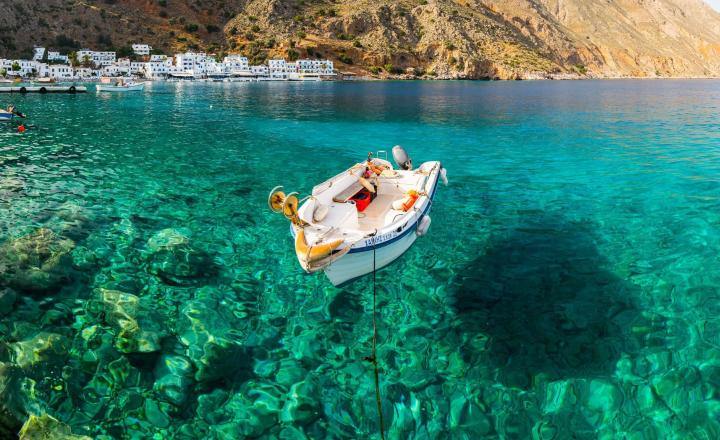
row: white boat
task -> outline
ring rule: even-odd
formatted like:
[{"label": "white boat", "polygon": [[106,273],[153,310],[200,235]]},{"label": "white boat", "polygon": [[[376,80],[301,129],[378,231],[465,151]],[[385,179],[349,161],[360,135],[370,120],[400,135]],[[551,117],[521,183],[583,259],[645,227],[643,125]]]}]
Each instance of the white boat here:
[{"label": "white boat", "polygon": [[96,85],[96,91],[101,92],[118,92],[141,91],[144,89],[145,83],[143,82],[138,83],[132,82],[124,82],[120,81],[120,82],[113,84],[100,84]]},{"label": "white boat", "polygon": [[291,222],[291,231],[294,238],[296,255],[303,269],[310,273],[323,271],[334,286],[338,286],[389,265],[407,251],[417,238],[426,234],[431,222],[429,214],[439,179],[447,183],[446,172],[439,161],[430,161],[413,170],[411,161],[401,147],[395,146],[392,153],[401,169],[394,169],[390,162],[380,157],[385,151],[380,151],[373,159],[370,154],[367,161],[356,164],[313,188],[311,195],[299,201],[297,193],[284,194],[278,186],[270,193],[268,204],[273,211],[283,213]]},{"label": "white boat", "polygon": [[13,113],[6,110],[0,109],[0,122],[8,122],[12,120],[14,116],[14,114]]}]

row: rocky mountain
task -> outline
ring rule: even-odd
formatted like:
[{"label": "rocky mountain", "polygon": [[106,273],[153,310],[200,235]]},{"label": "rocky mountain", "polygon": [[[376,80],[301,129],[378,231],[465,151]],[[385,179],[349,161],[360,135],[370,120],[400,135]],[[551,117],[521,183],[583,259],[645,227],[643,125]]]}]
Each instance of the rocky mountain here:
[{"label": "rocky mountain", "polygon": [[266,0],[33,0],[4,0],[11,5],[0,9],[0,56],[28,56],[34,43],[69,51],[80,46],[125,50],[131,42],[144,42],[164,51],[200,49],[218,53],[241,52],[257,63],[271,57],[326,57],[335,60],[340,71],[379,76],[416,76],[443,78],[631,77],[697,77],[720,76],[720,15],[701,0]]}]

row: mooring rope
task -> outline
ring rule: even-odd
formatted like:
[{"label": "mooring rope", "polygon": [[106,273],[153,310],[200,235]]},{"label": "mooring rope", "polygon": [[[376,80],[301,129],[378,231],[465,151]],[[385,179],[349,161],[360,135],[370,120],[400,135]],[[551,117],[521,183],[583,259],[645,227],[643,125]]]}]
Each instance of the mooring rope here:
[{"label": "mooring rope", "polygon": [[[376,400],[378,413],[380,434],[381,439],[385,440],[384,429],[384,424],[380,391],[379,380],[379,371],[376,353],[377,332],[376,319],[376,244],[373,237],[373,320],[372,356],[364,358],[373,364],[374,368],[375,389],[376,393]],[[377,233],[377,229],[373,235],[374,237]]]}]

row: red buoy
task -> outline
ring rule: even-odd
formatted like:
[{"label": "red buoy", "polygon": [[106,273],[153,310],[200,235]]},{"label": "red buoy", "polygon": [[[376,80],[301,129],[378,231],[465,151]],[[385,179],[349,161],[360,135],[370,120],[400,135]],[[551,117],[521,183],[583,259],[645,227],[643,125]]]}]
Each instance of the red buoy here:
[{"label": "red buoy", "polygon": [[18,125],[18,130],[20,133],[24,133],[26,129],[24,125],[20,125],[19,127]]}]

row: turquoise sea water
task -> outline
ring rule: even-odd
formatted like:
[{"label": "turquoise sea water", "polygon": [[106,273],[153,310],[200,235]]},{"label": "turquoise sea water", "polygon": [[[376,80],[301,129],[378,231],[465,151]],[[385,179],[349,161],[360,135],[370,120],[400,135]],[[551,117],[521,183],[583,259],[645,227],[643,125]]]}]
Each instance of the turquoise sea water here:
[{"label": "turquoise sea water", "polygon": [[0,126],[0,437],[16,431],[30,414],[53,416],[48,428],[35,419],[29,429],[65,430],[94,438],[325,439],[379,438],[372,365],[362,359],[371,351],[372,277],[366,277],[340,290],[319,274],[305,275],[296,261],[286,219],[267,210],[266,195],[275,184],[303,193],[373,151],[403,144],[415,161],[442,160],[451,184],[437,189],[430,232],[394,264],[378,273],[378,354],[386,436],[392,439],[683,439],[720,438],[720,81],[586,81],[582,82],[414,82],[218,84],[151,84],[142,95],[0,96],[0,105],[14,104],[29,116],[30,130],[20,135],[12,125]]}]

